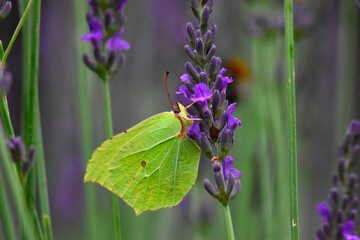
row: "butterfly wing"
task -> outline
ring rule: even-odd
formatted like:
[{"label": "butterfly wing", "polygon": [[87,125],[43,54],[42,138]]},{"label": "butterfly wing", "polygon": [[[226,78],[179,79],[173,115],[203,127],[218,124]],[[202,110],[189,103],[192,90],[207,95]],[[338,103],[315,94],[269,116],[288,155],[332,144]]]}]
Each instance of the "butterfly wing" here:
[{"label": "butterfly wing", "polygon": [[171,207],[177,205],[189,191],[195,182],[197,174],[200,155],[200,151],[196,144],[195,144],[184,135],[181,137],[177,137],[181,129],[181,121],[172,113],[168,112],[164,112],[147,119],[126,131],[104,142],[94,153],[88,165],[85,177],[85,181],[92,181],[100,184],[112,191],[118,195],[135,210],[136,214],[149,210],[155,210],[166,207]]}]

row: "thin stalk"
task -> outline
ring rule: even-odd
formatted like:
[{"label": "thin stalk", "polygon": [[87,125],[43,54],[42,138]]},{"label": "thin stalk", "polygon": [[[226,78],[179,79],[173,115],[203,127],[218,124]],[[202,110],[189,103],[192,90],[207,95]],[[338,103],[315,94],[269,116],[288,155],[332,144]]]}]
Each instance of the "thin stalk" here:
[{"label": "thin stalk", "polygon": [[[48,197],[44,155],[40,121],[40,115],[38,93],[38,80],[39,58],[40,27],[41,5],[41,0],[34,0],[34,4],[32,24],[31,51],[31,63],[30,70],[31,72],[29,88],[29,114],[28,116],[29,120],[27,128],[27,147],[35,143],[36,151],[36,170],[38,179],[39,189],[40,207],[42,215],[47,215],[49,219],[48,222],[50,222],[50,214]],[[31,179],[29,193],[31,198],[35,198],[35,174],[33,174]],[[43,225],[48,224],[51,233],[51,224],[43,222]],[[52,238],[52,234],[50,234],[48,240]]]},{"label": "thin stalk", "polygon": [[228,240],[235,240],[235,237],[233,227],[231,215],[230,208],[228,204],[224,209],[225,215],[226,225]]},{"label": "thin stalk", "polygon": [[8,194],[7,196],[3,183],[4,183],[4,179],[0,178],[0,207],[1,219],[6,239],[10,240],[14,240],[16,239],[14,227],[14,222],[12,216],[10,212],[10,207],[7,198]]},{"label": "thin stalk", "polygon": [[[77,9],[74,13],[76,24],[76,36],[75,43],[76,41],[77,73],[79,97],[79,103],[81,134],[81,143],[83,163],[83,169],[85,169],[92,152],[92,139],[90,94],[91,90],[91,79],[89,70],[86,67],[81,56],[88,51],[88,47],[80,40],[82,35],[87,31],[87,24],[85,18],[87,5],[87,1],[74,1],[74,9]],[[88,239],[93,240],[98,239],[98,227],[97,220],[98,222],[97,206],[95,186],[91,184],[85,184],[85,201],[87,218],[86,216],[87,225],[86,229]]]},{"label": "thin stalk", "polygon": [[[104,79],[102,79],[103,85],[103,90],[105,117],[106,137],[109,138],[113,136],[112,115],[111,110],[111,106],[109,89],[108,78]],[[121,233],[119,203],[117,194],[111,193],[112,210],[113,214],[114,234],[114,239],[119,240],[117,239],[121,239]]]},{"label": "thin stalk", "polygon": [[292,240],[299,240],[299,231],[298,208],[298,198],[297,163],[297,155],[296,132],[296,110],[295,87],[295,80],[294,57],[294,44],[293,21],[293,0],[285,0],[284,3],[285,27],[286,49],[287,56],[288,90],[288,121],[289,155],[289,160],[290,194],[290,210],[291,230],[291,234]]},{"label": "thin stalk", "polygon": [[13,34],[8,46],[5,52],[3,57],[2,58],[2,64],[4,64],[5,63],[8,56],[17,37],[23,25],[28,14],[30,10],[34,0],[30,0],[19,22],[16,28],[14,33]]},{"label": "thin stalk", "polygon": [[4,172],[8,180],[9,185],[13,198],[14,203],[18,214],[19,214],[19,220],[21,223],[22,229],[26,239],[31,239],[29,240],[35,239],[34,234],[34,228],[33,222],[26,203],[24,194],[22,186],[19,178],[17,172],[15,164],[12,164],[10,156],[5,144],[5,137],[3,132],[0,127],[0,156],[2,160],[0,167],[0,173],[3,166],[4,168]]}]

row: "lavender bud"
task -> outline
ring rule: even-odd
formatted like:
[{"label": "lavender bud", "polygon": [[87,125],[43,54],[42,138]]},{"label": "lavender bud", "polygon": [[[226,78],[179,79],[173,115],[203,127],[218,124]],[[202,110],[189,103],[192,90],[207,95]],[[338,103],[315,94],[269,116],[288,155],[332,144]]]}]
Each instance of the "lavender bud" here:
[{"label": "lavender bud", "polygon": [[360,121],[354,121],[356,120],[352,121],[350,126],[350,130],[355,136],[355,134],[359,134],[360,132]]},{"label": "lavender bud", "polygon": [[236,179],[234,185],[230,194],[229,199],[232,200],[237,196],[240,191],[241,187],[241,183],[239,179]]},{"label": "lavender bud", "polygon": [[191,77],[197,82],[199,82],[199,74],[190,62],[186,62],[185,65],[185,67]]},{"label": "lavender bud", "polygon": [[196,38],[201,38],[201,32],[198,28],[195,33],[196,34]]},{"label": "lavender bud", "polygon": [[22,174],[25,175],[29,172],[30,169],[33,164],[35,157],[35,148],[34,146],[30,146],[28,152],[27,156],[25,160],[22,165],[21,170]]},{"label": "lavender bud", "polygon": [[96,65],[93,61],[92,62],[87,54],[84,54],[83,56],[83,60],[87,67],[92,70],[95,71],[96,71],[97,66]]},{"label": "lavender bud", "polygon": [[227,153],[227,152],[230,148],[232,146],[233,138],[233,131],[229,129],[225,128],[220,132],[220,137],[219,135],[220,141],[220,145],[221,153]]},{"label": "lavender bud", "polygon": [[21,138],[19,137],[10,137],[9,141],[7,143],[8,147],[9,147],[13,162],[23,162],[25,158],[26,151],[25,146]]},{"label": "lavender bud", "polygon": [[209,158],[212,158],[213,156],[213,149],[208,137],[207,136],[204,132],[201,132],[201,133],[198,140],[198,144],[201,149],[205,155]]},{"label": "lavender bud", "polygon": [[335,240],[343,240],[343,235],[342,228],[338,228],[336,233]]},{"label": "lavender bud", "polygon": [[337,188],[338,184],[338,176],[334,174],[332,178],[334,186],[336,186]]},{"label": "lavender bud", "polygon": [[211,90],[213,91],[218,90],[220,90],[222,82],[222,77],[221,75],[217,75],[216,79],[214,83],[214,85],[213,85]]},{"label": "lavender bud", "polygon": [[[220,91],[216,89],[214,92],[212,102],[212,110],[214,114],[215,117],[220,109],[221,111],[222,104],[220,95]],[[217,119],[216,117],[213,118]],[[220,114],[219,118],[221,116]]]},{"label": "lavender bud", "polygon": [[212,32],[215,37],[215,35],[217,30],[217,26],[214,24],[212,24],[210,28],[210,29]]},{"label": "lavender bud", "polygon": [[208,66],[208,70],[209,76],[212,76],[218,73],[219,69],[220,69],[221,59],[217,57],[212,57],[210,61],[210,64]]},{"label": "lavender bud", "polygon": [[355,164],[355,162],[359,160],[360,152],[360,145],[355,145],[353,150],[352,155],[350,159],[350,164],[351,166]]},{"label": "lavender bud", "polygon": [[348,219],[354,221],[355,221],[357,214],[357,210],[356,209],[352,209],[349,215]]},{"label": "lavender bud", "polygon": [[191,49],[189,45],[187,45],[184,47],[185,51],[190,58],[190,59],[195,60],[196,56],[195,52]]},{"label": "lavender bud", "polygon": [[344,220],[344,215],[342,210],[338,210],[337,215],[337,223],[342,223]]},{"label": "lavender bud", "polygon": [[111,29],[112,21],[112,17],[111,12],[108,8],[105,12],[104,17],[104,25],[106,30],[109,31],[107,30]]},{"label": "lavender bud", "polygon": [[208,179],[204,179],[204,187],[208,193],[212,196],[216,198],[219,196],[219,191],[217,191],[215,187],[212,185]]},{"label": "lavender bud", "polygon": [[96,61],[101,64],[102,58],[102,56],[100,48],[96,47],[94,49],[94,56]]},{"label": "lavender bud", "polygon": [[228,177],[226,181],[225,193],[228,195],[231,193],[234,186],[235,181],[235,177],[234,177],[233,173],[230,172],[228,175]]},{"label": "lavender bud", "polygon": [[106,66],[109,68],[113,68],[112,67],[114,63],[115,59],[116,56],[115,51],[110,51],[109,55],[106,62]]},{"label": "lavender bud", "polygon": [[204,44],[201,38],[198,38],[196,39],[195,48],[198,56],[202,59],[204,58]]},{"label": "lavender bud", "polygon": [[199,82],[202,83],[206,83],[207,85],[208,81],[208,77],[206,73],[205,72],[201,72],[199,76]]},{"label": "lavender bud", "polygon": [[215,38],[212,32],[213,31],[208,30],[205,35],[204,37],[205,47],[206,48],[208,48],[213,42]]},{"label": "lavender bud", "polygon": [[204,34],[206,31],[208,27],[208,22],[210,15],[210,9],[208,6],[204,8],[201,20],[201,23],[200,28],[202,33]]},{"label": "lavender bud", "polygon": [[357,175],[358,174],[352,173],[349,178],[347,186],[348,187],[348,191],[352,192],[357,186],[357,182],[358,178]]},{"label": "lavender bud", "polygon": [[356,197],[354,197],[351,202],[350,204],[350,208],[352,209],[357,208],[358,202],[358,198]]},{"label": "lavender bud", "polygon": [[214,45],[212,45],[207,53],[205,60],[205,62],[208,62],[214,55],[216,51],[216,46]]},{"label": "lavender bud", "polygon": [[185,85],[189,91],[193,94],[194,94],[194,86],[193,85],[190,81],[188,82],[189,81],[185,82]]},{"label": "lavender bud", "polygon": [[326,240],[326,236],[324,232],[320,229],[318,229],[317,232],[317,236],[319,240]]},{"label": "lavender bud", "polygon": [[203,115],[203,118],[207,125],[210,126],[211,126],[212,120],[213,120],[212,113],[209,111],[205,111]]},{"label": "lavender bud", "polygon": [[192,24],[192,22],[191,24],[190,22],[186,24],[186,28],[188,36],[191,41],[195,42],[196,36],[195,30]]},{"label": "lavender bud", "polygon": [[191,8],[194,15],[197,19],[201,19],[200,18],[199,6],[197,0],[191,0]]},{"label": "lavender bud", "polygon": [[330,204],[333,208],[338,206],[339,204],[339,192],[337,188],[333,188],[331,191],[329,198],[329,202]]},{"label": "lavender bud", "polygon": [[216,186],[217,186],[220,192],[224,192],[225,188],[225,182],[222,172],[221,173],[221,168],[218,162],[215,162],[214,165],[214,177],[216,182]]},{"label": "lavender bud", "polygon": [[0,78],[0,97],[3,93],[4,94],[9,90],[12,80],[12,76],[10,72],[8,71],[4,71],[3,74],[2,78]]},{"label": "lavender bud", "polygon": [[1,21],[6,18],[6,17],[10,12],[12,7],[12,3],[10,1],[6,1],[5,4],[4,3],[1,7],[0,5],[0,21]]},{"label": "lavender bud", "polygon": [[191,8],[193,8],[198,9],[199,7],[198,0],[191,0]]},{"label": "lavender bud", "polygon": [[224,107],[221,115],[219,119],[217,120],[216,125],[217,129],[219,129],[219,131],[223,129],[224,128],[227,121],[227,108],[228,104],[227,100],[225,100]]},{"label": "lavender bud", "polygon": [[346,195],[343,197],[342,204],[341,208],[344,210],[346,210],[347,206],[348,208],[349,202],[350,201],[348,196]]}]

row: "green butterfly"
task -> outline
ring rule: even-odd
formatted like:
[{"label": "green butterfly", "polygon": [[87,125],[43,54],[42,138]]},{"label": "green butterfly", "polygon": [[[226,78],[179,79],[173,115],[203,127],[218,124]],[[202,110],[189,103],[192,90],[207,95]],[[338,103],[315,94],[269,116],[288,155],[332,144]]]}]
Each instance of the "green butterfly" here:
[{"label": "green butterfly", "polygon": [[186,135],[187,131],[192,124],[194,120],[187,117],[187,110],[183,105],[179,104],[179,111],[171,112],[164,112],[151,117],[129,129],[109,139],[103,143],[96,149],[88,163],[84,181],[89,183],[89,181],[98,183],[116,194],[135,210],[136,215],[149,210],[153,211],[161,208],[177,206],[194,185],[197,175],[200,156],[200,149],[192,140],[188,139]]}]

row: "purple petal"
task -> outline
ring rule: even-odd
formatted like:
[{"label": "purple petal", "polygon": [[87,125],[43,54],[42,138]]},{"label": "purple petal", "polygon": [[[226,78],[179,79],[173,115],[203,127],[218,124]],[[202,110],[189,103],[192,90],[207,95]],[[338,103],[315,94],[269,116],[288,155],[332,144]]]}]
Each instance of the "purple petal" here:
[{"label": "purple petal", "polygon": [[343,236],[345,239],[346,240],[360,240],[360,238],[358,236],[354,235],[355,224],[354,221],[348,220],[341,226],[341,231],[342,229]]},{"label": "purple petal", "polygon": [[110,50],[114,50],[118,51],[122,50],[126,50],[130,48],[130,46],[126,41],[122,39],[122,36],[124,29],[122,28],[113,36],[108,40],[106,44],[106,48]]},{"label": "purple petal", "polygon": [[86,34],[82,36],[81,40],[87,41],[91,41],[96,47],[99,47],[100,41],[103,37],[102,30],[102,26],[96,17],[93,17],[88,23],[90,33]]},{"label": "purple petal", "polygon": [[231,115],[232,113],[235,109],[235,107],[236,103],[232,103],[234,104],[229,105],[228,109],[227,122],[227,128],[233,130],[237,127],[235,126],[237,126],[241,127],[242,125],[240,120],[239,120],[235,117]]},{"label": "purple petal", "polygon": [[222,165],[224,178],[226,179],[228,178],[228,174],[231,173],[235,176],[233,177],[239,178],[242,174],[241,172],[233,168],[233,163],[234,157],[230,156],[227,156],[226,158],[222,160]]},{"label": "purple petal", "polygon": [[222,77],[223,75],[227,70],[224,68],[222,68],[219,72],[219,73]]},{"label": "purple petal", "polygon": [[222,83],[221,81],[220,91],[222,92],[226,92],[226,90],[227,84],[232,82],[233,81],[232,78],[226,77],[222,77]]},{"label": "purple petal", "polygon": [[194,139],[199,138],[201,132],[199,124],[197,120],[194,120],[193,124],[190,126],[187,132],[187,137],[191,139]]},{"label": "purple petal", "polygon": [[178,94],[185,94],[183,95],[187,98],[191,98],[192,94],[191,93],[185,85],[181,85],[179,89],[180,90],[175,93]]},{"label": "purple petal", "polygon": [[182,82],[186,82],[191,81],[191,79],[189,75],[187,74],[183,74],[180,78]]},{"label": "purple petal", "polygon": [[200,83],[196,85],[195,84],[194,91],[195,97],[190,99],[195,102],[201,101],[199,102],[205,102],[212,97],[213,94],[210,91],[209,87],[204,83]]}]

